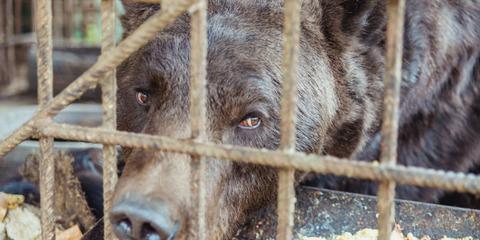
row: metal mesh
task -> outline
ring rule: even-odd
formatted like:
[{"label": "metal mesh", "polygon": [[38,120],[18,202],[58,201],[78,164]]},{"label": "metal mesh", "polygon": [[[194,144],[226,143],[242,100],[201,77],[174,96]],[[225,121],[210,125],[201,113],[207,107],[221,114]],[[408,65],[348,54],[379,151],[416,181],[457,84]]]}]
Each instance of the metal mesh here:
[{"label": "metal mesh", "polygon": [[[115,20],[115,0],[103,0],[101,5],[102,15],[102,53],[97,62],[56,97],[52,99],[52,0],[37,0],[36,5],[36,27],[38,46],[38,91],[40,110],[26,123],[0,144],[0,156],[5,155],[17,145],[34,134],[39,133],[42,157],[40,177],[42,224],[42,239],[54,239],[53,212],[53,139],[58,138],[104,144],[104,203],[106,216],[111,206],[111,198],[117,178],[115,145],[182,153],[192,155],[192,176],[191,189],[194,206],[191,228],[196,239],[205,239],[205,205],[203,184],[204,174],[204,162],[202,158],[208,157],[271,166],[279,169],[278,194],[278,220],[277,239],[292,239],[293,213],[295,200],[294,185],[294,174],[296,170],[379,181],[380,186],[378,206],[380,239],[389,239],[394,216],[393,210],[394,189],[396,183],[473,193],[480,193],[480,176],[414,167],[399,166],[395,164],[397,139],[399,91],[401,72],[403,25],[405,0],[389,0],[387,10],[388,18],[385,87],[385,107],[382,130],[383,137],[380,164],[356,161],[348,161],[330,156],[308,155],[295,151],[296,94],[296,66],[298,55],[300,32],[300,0],[285,0],[284,54],[283,63],[283,95],[281,105],[281,142],[279,150],[275,151],[208,143],[204,142],[206,114],[206,54],[207,0],[163,0],[162,10],[151,17],[134,32],[116,46],[114,38]],[[191,40],[191,80],[190,105],[191,127],[191,139],[179,140],[166,137],[116,131],[115,101],[116,83],[114,69],[131,54],[151,40],[157,33],[188,9],[192,17]],[[52,123],[50,118],[79,97],[89,88],[101,83],[103,104],[103,125],[98,128],[79,127]],[[109,222],[105,226],[105,239],[114,239]],[[143,2],[161,2],[151,0]]]}]

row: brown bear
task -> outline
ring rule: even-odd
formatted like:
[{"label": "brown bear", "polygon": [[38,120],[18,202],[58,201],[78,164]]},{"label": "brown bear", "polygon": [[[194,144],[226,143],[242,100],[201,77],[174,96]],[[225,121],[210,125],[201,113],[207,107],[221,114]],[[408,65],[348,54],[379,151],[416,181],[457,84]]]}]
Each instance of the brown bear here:
[{"label": "brown bear", "polygon": [[[302,0],[300,53],[298,67],[298,96],[297,151],[370,161],[378,158],[382,109],[386,18],[385,0]],[[480,166],[480,1],[408,0],[406,7],[403,66],[401,90],[398,164],[466,172]],[[283,13],[283,0],[209,0],[208,4],[207,137],[209,142],[275,150],[279,143],[279,101],[281,93],[281,72]],[[185,13],[152,41],[130,57],[118,69],[118,130],[181,138],[189,138],[189,41],[190,17]],[[190,201],[190,156],[181,154],[135,149],[123,149],[125,167],[116,189],[111,217],[117,236],[122,239],[193,239],[189,229]],[[276,201],[277,169],[206,158],[207,226],[208,239],[228,239],[248,212]],[[123,24],[126,37],[151,15],[161,8],[160,4],[135,3],[131,0],[122,0],[126,9]],[[317,176],[307,178],[319,186],[374,194],[376,190],[376,184],[330,176]],[[443,191],[398,185],[396,197],[434,202],[444,195]],[[297,182],[304,180],[306,175],[299,172]]]}]

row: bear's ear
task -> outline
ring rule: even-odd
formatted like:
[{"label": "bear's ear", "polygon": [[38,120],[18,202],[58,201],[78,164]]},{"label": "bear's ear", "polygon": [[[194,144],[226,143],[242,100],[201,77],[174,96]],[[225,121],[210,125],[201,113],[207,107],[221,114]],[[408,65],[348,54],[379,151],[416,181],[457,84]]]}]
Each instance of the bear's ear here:
[{"label": "bear's ear", "polygon": [[343,10],[342,25],[342,30],[349,34],[356,34],[361,33],[367,31],[375,31],[380,27],[384,25],[386,17],[385,12],[385,7],[384,0],[340,0],[340,5]]},{"label": "bear's ear", "polygon": [[133,31],[151,16],[161,9],[160,4],[142,3],[137,2],[133,0],[122,0],[122,3],[125,10],[125,14],[120,18],[124,31],[127,35],[132,31]]}]

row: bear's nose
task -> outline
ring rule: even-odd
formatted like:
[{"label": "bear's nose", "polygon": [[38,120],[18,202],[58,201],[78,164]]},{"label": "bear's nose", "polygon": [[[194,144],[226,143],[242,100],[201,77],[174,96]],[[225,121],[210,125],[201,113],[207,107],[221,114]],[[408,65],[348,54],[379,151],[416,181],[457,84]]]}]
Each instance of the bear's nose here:
[{"label": "bear's nose", "polygon": [[115,233],[120,240],[167,240],[174,239],[176,233],[178,229],[178,224],[169,217],[168,211],[161,202],[149,202],[136,200],[134,201],[122,201],[112,208],[110,218]]}]

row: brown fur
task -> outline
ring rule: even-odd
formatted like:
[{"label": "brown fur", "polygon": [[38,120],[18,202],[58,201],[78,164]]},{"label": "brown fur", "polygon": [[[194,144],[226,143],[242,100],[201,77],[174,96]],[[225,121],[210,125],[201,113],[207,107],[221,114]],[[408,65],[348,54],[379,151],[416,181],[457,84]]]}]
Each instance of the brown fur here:
[{"label": "brown fur", "polygon": [[[297,151],[371,160],[378,158],[379,130],[381,122],[384,63],[384,35],[386,19],[384,1],[326,0],[304,0],[302,10],[302,30],[298,77],[299,87],[297,138]],[[461,171],[468,171],[480,162],[480,106],[474,102],[480,102],[480,4],[470,1],[449,1],[411,0],[407,5],[405,47],[402,88],[399,151],[398,161],[402,164]],[[253,0],[209,0],[208,36],[208,140],[217,143],[272,149],[276,149],[279,141],[279,103],[281,88],[282,19],[283,14],[281,1]],[[121,65],[118,70],[119,100],[119,129],[186,139],[189,135],[188,119],[189,61],[189,17],[184,15]],[[276,201],[276,173],[274,169],[211,159],[207,161],[207,224],[209,239],[228,238],[248,211]],[[173,219],[181,223],[178,239],[188,238],[190,157],[183,155],[142,150],[124,149],[126,167],[118,185],[115,198],[116,202],[133,195],[167,204]],[[158,9],[160,5],[140,4],[124,0],[127,12],[123,20],[127,35]],[[371,193],[375,193],[375,185],[328,176],[318,176],[315,183],[322,186]],[[427,192],[411,187],[399,186],[398,197],[434,201],[441,196],[441,191]],[[262,118],[262,126],[254,130],[246,130],[236,127],[244,116],[253,113]],[[151,100],[149,106],[139,106],[135,100],[135,93],[140,90],[149,92]]]}]

